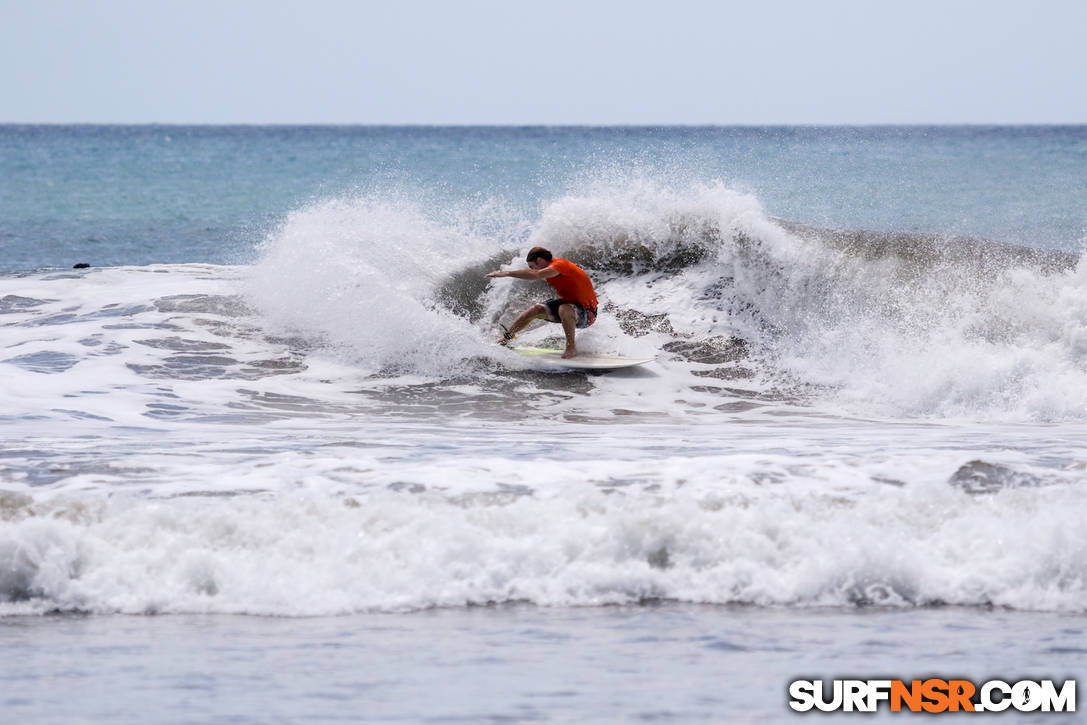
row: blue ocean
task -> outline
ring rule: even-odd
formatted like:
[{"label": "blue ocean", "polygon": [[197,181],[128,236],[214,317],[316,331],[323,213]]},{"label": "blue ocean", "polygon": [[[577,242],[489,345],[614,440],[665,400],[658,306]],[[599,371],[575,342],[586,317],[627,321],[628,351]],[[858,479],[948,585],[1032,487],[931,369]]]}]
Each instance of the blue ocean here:
[{"label": "blue ocean", "polygon": [[[8,722],[785,722],[804,717],[788,706],[793,679],[1082,680],[1087,671],[1087,188],[1087,126],[671,127],[0,126],[0,648],[0,712]],[[597,323],[577,334],[579,351],[653,359],[651,363],[612,372],[570,371],[514,354],[495,340],[523,308],[550,297],[546,283],[486,278],[488,271],[521,269],[529,248],[540,245],[586,269],[601,301]],[[540,321],[518,335],[524,345],[561,346],[562,328]],[[1003,722],[1072,722],[1076,716],[1031,711],[974,717]]]}]

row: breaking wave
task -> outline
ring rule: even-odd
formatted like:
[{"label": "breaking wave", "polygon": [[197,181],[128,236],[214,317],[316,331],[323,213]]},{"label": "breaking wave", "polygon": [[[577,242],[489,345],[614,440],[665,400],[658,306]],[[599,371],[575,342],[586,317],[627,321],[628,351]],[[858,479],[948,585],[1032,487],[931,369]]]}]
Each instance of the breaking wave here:
[{"label": "breaking wave", "polygon": [[490,268],[520,266],[526,249],[540,244],[586,268],[597,282],[604,315],[583,338],[590,349],[656,351],[690,363],[725,357],[732,364],[699,371],[725,378],[748,377],[868,415],[967,417],[1039,420],[1080,419],[1087,416],[1087,275],[1075,253],[1017,247],[993,241],[896,233],[817,229],[770,217],[755,198],[715,183],[674,188],[639,179],[621,187],[601,186],[548,203],[534,222],[489,208],[458,216],[370,196],[328,202],[295,212],[270,240],[252,276],[251,297],[268,319],[350,350],[362,364],[441,376],[463,372],[466,360],[493,359],[491,340],[497,324],[545,293],[539,286],[482,278]]}]

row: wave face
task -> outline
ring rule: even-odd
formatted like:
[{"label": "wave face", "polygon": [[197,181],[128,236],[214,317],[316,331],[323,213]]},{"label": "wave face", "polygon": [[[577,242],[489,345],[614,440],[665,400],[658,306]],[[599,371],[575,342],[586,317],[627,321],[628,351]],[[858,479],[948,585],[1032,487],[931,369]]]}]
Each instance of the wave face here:
[{"label": "wave face", "polygon": [[721,376],[756,378],[765,385],[841,405],[841,411],[867,415],[965,417],[1018,420],[1082,419],[1087,413],[1085,271],[1074,253],[1034,250],[975,239],[815,229],[768,217],[757,199],[716,184],[671,188],[643,180],[618,186],[603,185],[546,204],[536,224],[483,208],[453,221],[370,197],[321,204],[295,213],[270,241],[253,277],[256,304],[269,319],[353,350],[363,364],[442,376],[464,371],[464,361],[491,355],[486,345],[498,323],[547,293],[542,287],[501,281],[488,285],[481,276],[495,266],[519,267],[528,247],[541,245],[584,266],[596,280],[605,315],[583,338],[592,350],[663,350],[689,362],[726,356],[746,358]]}]

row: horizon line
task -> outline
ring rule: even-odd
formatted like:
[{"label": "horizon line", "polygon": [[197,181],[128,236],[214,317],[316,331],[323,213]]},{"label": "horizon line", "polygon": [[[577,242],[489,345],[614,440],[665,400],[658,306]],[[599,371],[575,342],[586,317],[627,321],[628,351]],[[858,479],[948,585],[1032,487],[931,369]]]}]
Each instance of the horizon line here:
[{"label": "horizon line", "polygon": [[578,128],[586,129],[629,128],[649,129],[654,128],[853,128],[1010,127],[1070,127],[1087,126],[1087,121],[1024,121],[1020,122],[972,121],[848,122],[831,123],[785,122],[750,123],[510,123],[460,122],[443,123],[429,122],[357,122],[313,121],[7,121],[0,121],[0,126],[118,126],[141,127],[347,127],[392,128]]}]

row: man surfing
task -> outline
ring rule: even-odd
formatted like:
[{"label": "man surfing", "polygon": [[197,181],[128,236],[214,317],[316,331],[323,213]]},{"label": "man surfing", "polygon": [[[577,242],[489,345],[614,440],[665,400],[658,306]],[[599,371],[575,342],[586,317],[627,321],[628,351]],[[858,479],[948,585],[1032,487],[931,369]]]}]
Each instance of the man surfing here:
[{"label": "man surfing", "polygon": [[594,323],[597,315],[597,298],[591,281],[583,269],[566,259],[554,258],[549,250],[538,246],[531,249],[526,256],[529,270],[496,271],[486,274],[487,278],[512,277],[524,280],[544,280],[553,287],[559,298],[533,305],[521,313],[498,342],[505,345],[522,329],[536,318],[562,324],[567,344],[561,358],[568,359],[576,357],[575,330],[588,327]]}]

